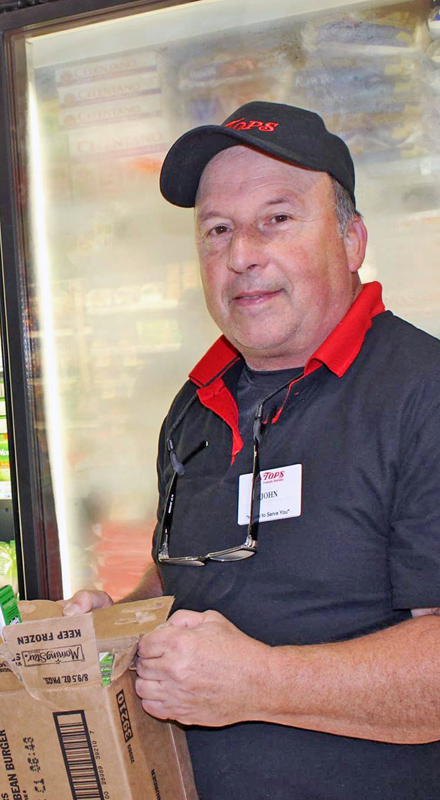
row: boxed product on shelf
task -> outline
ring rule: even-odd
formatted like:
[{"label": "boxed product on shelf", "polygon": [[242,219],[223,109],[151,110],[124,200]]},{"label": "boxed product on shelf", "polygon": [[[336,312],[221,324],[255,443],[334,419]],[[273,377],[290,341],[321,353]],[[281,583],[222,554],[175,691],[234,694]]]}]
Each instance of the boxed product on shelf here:
[{"label": "boxed product on shelf", "polygon": [[219,49],[217,53],[186,59],[179,70],[178,85],[184,113],[192,124],[202,124],[223,118],[229,115],[231,109],[256,98],[269,101],[288,102],[289,94],[291,89],[294,69],[290,54],[280,47],[260,52],[251,48],[237,52],[232,49]]},{"label": "boxed product on shelf", "polygon": [[427,25],[413,10],[398,10],[391,8],[375,8],[317,15],[304,26],[302,33],[304,66],[297,71],[294,82],[296,92],[304,103],[323,114],[330,128],[334,128],[345,140],[355,156],[371,161],[420,157],[426,153],[426,143],[424,135],[424,119],[427,95],[427,88],[424,78],[424,53],[429,41]]},{"label": "boxed product on shelf", "polygon": [[330,12],[318,15],[305,27],[303,34],[303,45],[310,50],[322,49],[328,53],[333,50],[337,51],[343,48],[345,53],[349,52],[358,55],[368,54],[372,56],[378,56],[406,52],[410,54],[420,49],[420,41],[426,37],[426,31],[421,25],[419,15],[412,9],[377,8],[352,9],[339,13]]},{"label": "boxed product on shelf", "polygon": [[18,591],[17,561],[16,552],[15,541],[0,541],[0,588],[6,585],[11,585],[16,594]]},{"label": "boxed product on shelf", "polygon": [[[438,156],[440,152],[440,138],[438,134],[440,122],[440,41],[435,38],[426,51],[425,64],[425,79],[428,90],[427,102],[425,104],[424,124],[426,137],[430,153],[434,153]],[[438,15],[440,15],[440,9],[436,9]],[[432,36],[432,30],[430,27],[430,32]]]}]

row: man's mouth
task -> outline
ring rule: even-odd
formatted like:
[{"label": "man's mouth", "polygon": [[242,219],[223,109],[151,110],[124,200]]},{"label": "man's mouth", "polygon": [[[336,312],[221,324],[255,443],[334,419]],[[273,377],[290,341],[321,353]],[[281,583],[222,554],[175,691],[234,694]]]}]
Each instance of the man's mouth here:
[{"label": "man's mouth", "polygon": [[232,302],[240,306],[247,306],[258,305],[268,301],[269,301],[281,293],[281,289],[274,290],[256,290],[248,292],[244,291],[239,293],[233,297]]}]

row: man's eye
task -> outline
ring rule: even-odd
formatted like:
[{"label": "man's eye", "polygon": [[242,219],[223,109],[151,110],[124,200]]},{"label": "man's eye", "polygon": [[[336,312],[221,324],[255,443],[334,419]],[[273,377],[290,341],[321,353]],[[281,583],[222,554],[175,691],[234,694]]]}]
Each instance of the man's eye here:
[{"label": "man's eye", "polygon": [[209,231],[209,235],[213,235],[216,236],[221,235],[227,232],[228,230],[227,226],[225,225],[217,225]]},{"label": "man's eye", "polygon": [[281,223],[287,221],[289,218],[290,217],[286,214],[276,214],[272,219],[273,222],[276,223]]}]

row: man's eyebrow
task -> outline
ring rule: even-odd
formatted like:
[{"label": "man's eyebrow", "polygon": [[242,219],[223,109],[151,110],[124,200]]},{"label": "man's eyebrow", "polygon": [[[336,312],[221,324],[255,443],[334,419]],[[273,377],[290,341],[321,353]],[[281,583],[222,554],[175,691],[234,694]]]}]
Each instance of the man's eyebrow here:
[{"label": "man's eyebrow", "polygon": [[292,192],[292,194],[288,196],[284,196],[286,195],[276,197],[267,201],[266,200],[266,205],[279,205],[279,204],[296,202],[301,198],[296,193]]},{"label": "man's eyebrow", "polygon": [[[294,203],[300,201],[300,196],[294,192],[290,195],[281,195],[270,199],[264,202],[263,205],[270,206],[275,205]],[[223,213],[214,209],[207,209],[206,211],[196,212],[196,215],[198,222],[204,222],[209,219],[217,217],[221,218],[228,216]]]},{"label": "man's eyebrow", "polygon": [[225,214],[223,214],[219,211],[209,209],[203,212],[196,212],[196,218],[198,222],[204,222],[209,219],[215,217],[225,217]]}]

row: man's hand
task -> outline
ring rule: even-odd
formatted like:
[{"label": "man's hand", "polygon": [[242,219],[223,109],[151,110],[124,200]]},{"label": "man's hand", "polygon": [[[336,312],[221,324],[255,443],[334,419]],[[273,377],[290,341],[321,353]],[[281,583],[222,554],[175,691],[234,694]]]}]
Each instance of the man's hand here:
[{"label": "man's hand", "polygon": [[215,727],[246,720],[258,720],[340,735],[401,744],[420,744],[440,740],[440,617],[434,613],[424,614],[362,637],[325,644],[270,647],[247,636],[217,612],[178,611],[165,625],[142,638],[139,644],[136,689],[145,711],[161,719],[174,719],[188,725],[198,724]]},{"label": "man's hand", "polygon": [[196,724],[216,727],[233,723],[245,719],[262,719],[261,709],[256,706],[257,698],[265,697],[259,684],[267,679],[270,647],[247,636],[218,612],[208,611],[201,613],[190,611],[179,611],[170,617],[167,623],[141,639],[138,650],[136,690],[145,711],[159,719],[172,719],[188,725]]},{"label": "man's hand", "polygon": [[72,616],[77,614],[86,613],[94,609],[107,607],[113,605],[113,600],[106,592],[97,590],[79,590],[68,600],[63,600],[59,601],[63,608],[63,614],[66,616]]}]

